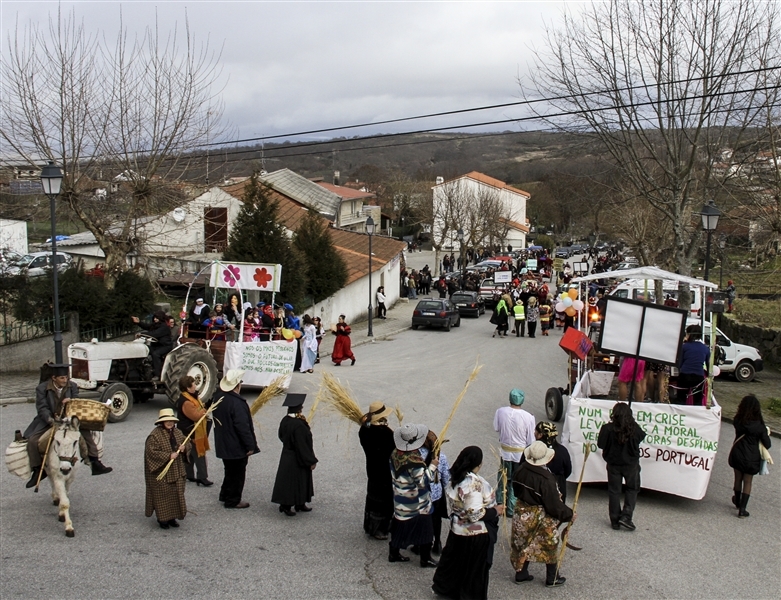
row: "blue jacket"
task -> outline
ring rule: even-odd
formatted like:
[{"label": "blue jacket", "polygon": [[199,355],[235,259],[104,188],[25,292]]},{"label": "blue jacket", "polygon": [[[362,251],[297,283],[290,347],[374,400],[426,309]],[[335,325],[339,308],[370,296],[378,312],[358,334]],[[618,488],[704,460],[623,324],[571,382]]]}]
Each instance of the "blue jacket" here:
[{"label": "blue jacket", "polygon": [[682,348],[681,357],[678,365],[680,373],[690,375],[704,376],[704,364],[708,364],[710,355],[710,349],[703,343],[699,341],[688,341],[683,343]]}]

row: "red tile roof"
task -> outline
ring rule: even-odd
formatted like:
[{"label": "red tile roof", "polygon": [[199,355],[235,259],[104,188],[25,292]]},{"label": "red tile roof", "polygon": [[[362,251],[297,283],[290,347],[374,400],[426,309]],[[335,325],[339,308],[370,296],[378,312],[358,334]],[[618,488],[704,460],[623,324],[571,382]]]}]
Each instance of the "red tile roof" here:
[{"label": "red tile roof", "polygon": [[499,189],[504,189],[511,192],[530,198],[531,194],[523,190],[508,185],[504,182],[476,171],[471,172],[451,180],[449,181],[454,181],[463,178],[469,178],[474,180]]},{"label": "red tile roof", "polygon": [[376,198],[376,194],[338,185],[336,185],[321,181],[315,182],[322,187],[334,193],[344,199],[353,199]]}]

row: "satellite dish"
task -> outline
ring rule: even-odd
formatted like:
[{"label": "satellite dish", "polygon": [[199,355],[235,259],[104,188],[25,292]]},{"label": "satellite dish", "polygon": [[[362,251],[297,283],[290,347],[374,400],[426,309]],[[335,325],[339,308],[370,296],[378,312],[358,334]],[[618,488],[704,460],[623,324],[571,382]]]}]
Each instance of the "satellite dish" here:
[{"label": "satellite dish", "polygon": [[182,207],[178,207],[172,212],[172,216],[175,222],[180,223],[184,221],[186,217],[186,211]]}]

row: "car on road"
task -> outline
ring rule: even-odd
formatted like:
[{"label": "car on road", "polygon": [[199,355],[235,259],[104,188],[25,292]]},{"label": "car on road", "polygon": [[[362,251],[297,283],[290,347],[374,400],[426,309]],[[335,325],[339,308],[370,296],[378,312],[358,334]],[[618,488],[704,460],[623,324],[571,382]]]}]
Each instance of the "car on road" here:
[{"label": "car on road", "polygon": [[7,274],[11,274],[10,271],[13,268],[18,267],[19,262],[24,256],[8,248],[0,248],[0,274],[4,275]]},{"label": "car on road", "polygon": [[473,316],[478,317],[485,312],[485,301],[480,297],[479,293],[474,291],[463,290],[455,292],[450,299],[456,307],[460,315],[465,316]]},{"label": "car on road", "polygon": [[501,283],[496,283],[493,279],[487,278],[482,280],[479,290],[479,296],[483,301],[485,306],[493,307],[495,303],[494,297],[497,295],[501,295],[507,288],[507,284]]},{"label": "car on road", "polygon": [[[19,260],[15,266],[10,267],[6,272],[10,275],[17,275],[21,274],[30,277],[37,277],[45,275],[51,267],[52,261],[52,256],[50,252],[36,252],[24,256]],[[58,251],[56,258],[58,272],[63,272],[72,266],[73,260],[70,254]]]},{"label": "car on road", "polygon": [[440,327],[448,331],[453,327],[459,327],[461,317],[459,312],[455,305],[447,298],[427,298],[420,300],[413,313],[412,320],[412,329],[415,330],[422,326]]},{"label": "car on road", "polygon": [[571,247],[567,246],[563,247],[556,248],[555,254],[555,258],[569,258],[573,255]]},{"label": "car on road", "polygon": [[[763,361],[759,352],[755,347],[736,343],[731,340],[720,330],[716,327],[716,344],[724,352],[718,365],[722,374],[729,374],[734,376],[738,382],[750,382],[754,379],[756,372],[763,370]],[[705,333],[703,341],[709,343],[711,324],[705,320]],[[687,327],[693,325],[701,325],[700,319],[690,317],[687,321]]]}]

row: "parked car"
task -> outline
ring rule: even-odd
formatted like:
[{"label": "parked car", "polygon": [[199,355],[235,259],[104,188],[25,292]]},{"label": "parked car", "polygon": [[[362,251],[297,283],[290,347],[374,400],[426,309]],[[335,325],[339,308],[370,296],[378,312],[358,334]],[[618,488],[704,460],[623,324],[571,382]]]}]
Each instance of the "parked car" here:
[{"label": "parked car", "polygon": [[19,261],[24,257],[20,254],[7,248],[0,248],[0,274],[4,275],[7,274],[12,274],[11,269],[18,266]]},{"label": "parked car", "polygon": [[480,297],[479,292],[463,290],[454,293],[449,300],[457,307],[459,314],[463,316],[470,315],[477,317],[485,313],[485,301]]},{"label": "parked car", "polygon": [[[753,380],[756,372],[763,370],[763,361],[758,350],[754,347],[733,342],[722,332],[716,327],[716,343],[724,352],[723,360],[718,364],[722,374],[732,374],[738,382],[749,382]],[[711,326],[709,322],[705,321],[703,341],[708,344],[710,336]],[[700,319],[690,318],[687,321],[687,327],[691,325],[701,325]]]},{"label": "parked car", "polygon": [[502,283],[497,283],[492,279],[483,279],[480,285],[479,292],[479,296],[483,301],[485,306],[493,307],[495,303],[494,298],[495,295],[503,293],[506,288],[506,284]]},{"label": "parked car", "polygon": [[[19,260],[17,265],[8,269],[8,274],[13,275],[23,274],[29,277],[36,277],[45,275],[52,264],[52,256],[50,252],[36,252],[24,256]],[[57,264],[58,272],[63,272],[72,266],[73,260],[70,254],[57,251]]]},{"label": "parked car", "polygon": [[563,246],[565,247],[560,247],[556,249],[555,254],[555,258],[570,258],[572,255],[572,249],[568,246]]},{"label": "parked car", "polygon": [[415,330],[421,326],[427,326],[440,327],[449,332],[451,326],[460,327],[460,315],[458,310],[454,304],[448,299],[432,298],[421,299],[413,312],[412,321],[412,329]]}]

